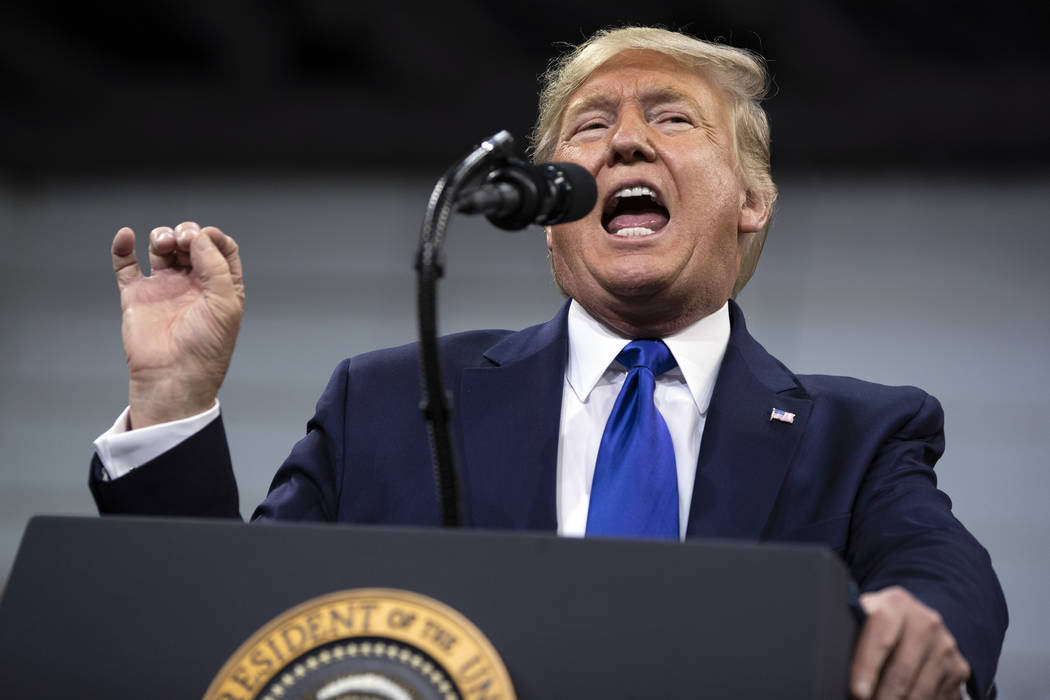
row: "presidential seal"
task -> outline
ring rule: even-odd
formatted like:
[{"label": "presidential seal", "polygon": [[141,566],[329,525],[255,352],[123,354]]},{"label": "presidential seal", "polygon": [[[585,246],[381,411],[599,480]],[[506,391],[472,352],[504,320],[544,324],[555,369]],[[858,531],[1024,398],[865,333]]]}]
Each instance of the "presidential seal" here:
[{"label": "presidential seal", "polygon": [[515,696],[506,668],[491,643],[468,619],[443,603],[419,594],[393,589],[351,589],[309,600],[271,620],[243,644],[223,666],[205,693],[204,700],[515,700]]}]

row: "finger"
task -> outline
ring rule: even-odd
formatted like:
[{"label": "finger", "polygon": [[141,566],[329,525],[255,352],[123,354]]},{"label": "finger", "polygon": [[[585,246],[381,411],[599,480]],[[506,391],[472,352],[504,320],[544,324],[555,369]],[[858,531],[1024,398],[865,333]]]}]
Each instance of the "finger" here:
[{"label": "finger", "polygon": [[963,695],[965,681],[958,681],[945,678],[942,683],[938,688],[935,694],[930,696],[939,700],[961,700],[965,697],[971,697]]},{"label": "finger", "polygon": [[195,222],[189,221],[179,223],[174,229],[174,233],[177,249],[184,252],[189,253],[192,240],[200,230],[200,226]]},{"label": "finger", "polygon": [[[918,664],[911,686],[911,697],[941,697],[940,690],[947,678],[956,686],[956,693],[960,683],[968,677],[969,668],[959,651],[955,639],[944,625],[941,616],[936,612],[924,606],[917,606],[917,611],[912,613],[906,626],[905,640],[914,639],[915,645],[922,644],[924,648],[914,651]],[[902,651],[908,643],[902,641]],[[965,665],[965,676],[961,671]]]},{"label": "finger", "polygon": [[946,650],[942,666],[942,678],[934,697],[947,700],[958,700],[962,695],[962,688],[969,679],[971,674],[971,667],[959,651],[953,637]]},{"label": "finger", "polygon": [[190,221],[184,221],[177,225],[174,230],[174,234],[176,243],[175,252],[175,259],[177,264],[181,267],[189,267],[191,263],[190,247],[194,238],[199,235],[200,227],[196,222]]},{"label": "finger", "polygon": [[917,620],[913,617],[906,617],[897,645],[885,664],[878,681],[876,700],[885,700],[891,698],[911,697],[930,698],[941,680],[942,670],[932,655],[937,640],[932,629],[922,620]]},{"label": "finger", "polygon": [[127,227],[122,227],[114,237],[111,248],[112,265],[120,288],[143,276],[135,253],[135,236],[133,230]]},{"label": "finger", "polygon": [[233,283],[239,289],[243,291],[243,274],[238,245],[234,239],[213,226],[207,226],[200,231],[208,235],[226,260],[229,267]]},{"label": "finger", "polygon": [[924,666],[907,697],[912,698],[934,698],[938,700],[949,697],[953,700],[959,700],[961,695],[962,681],[956,678],[951,678],[942,664],[931,663]]},{"label": "finger", "polygon": [[872,697],[881,671],[900,638],[903,626],[903,618],[883,608],[873,607],[869,609],[870,599],[866,600],[866,596],[861,596],[861,603],[869,614],[858,638],[851,667],[851,691],[855,697],[865,700]]},{"label": "finger", "polygon": [[176,248],[174,232],[168,227],[158,227],[151,230],[150,237],[149,256],[151,272],[176,266],[175,252]]},{"label": "finger", "polygon": [[946,680],[938,690],[935,696],[930,696],[940,700],[961,700],[965,697],[970,697],[963,695],[964,686],[963,682],[952,682]]},{"label": "finger", "polygon": [[211,235],[196,235],[192,238],[190,250],[193,274],[198,278],[205,293],[215,295],[221,298],[228,298],[236,294],[237,290],[234,284],[231,267],[227,259],[222,253]]}]

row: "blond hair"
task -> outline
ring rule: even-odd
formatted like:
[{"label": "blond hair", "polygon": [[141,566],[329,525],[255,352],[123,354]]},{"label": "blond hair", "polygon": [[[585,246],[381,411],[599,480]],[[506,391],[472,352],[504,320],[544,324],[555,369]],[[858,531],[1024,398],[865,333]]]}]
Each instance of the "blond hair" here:
[{"label": "blond hair", "polygon": [[772,209],[778,193],[770,172],[770,131],[767,117],[760,104],[766,94],[768,78],[763,59],[747,50],[697,39],[680,33],[653,27],[627,27],[601,30],[554,61],[542,77],[538,119],[531,135],[533,161],[546,161],[552,158],[565,109],[571,97],[593,72],[616,55],[629,50],[653,51],[671,57],[688,69],[701,73],[720,87],[729,101],[734,148],[738,172],[750,198],[759,198],[768,208],[769,216],[761,230],[749,236],[745,243],[733,297],[742,289],[753,273],[772,219]]}]

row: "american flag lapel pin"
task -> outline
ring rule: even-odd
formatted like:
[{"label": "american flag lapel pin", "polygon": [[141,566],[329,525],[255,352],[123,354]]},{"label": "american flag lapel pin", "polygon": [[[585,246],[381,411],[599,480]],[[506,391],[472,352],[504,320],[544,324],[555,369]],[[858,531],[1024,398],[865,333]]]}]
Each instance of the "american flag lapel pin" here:
[{"label": "american flag lapel pin", "polygon": [[770,421],[778,421],[791,424],[795,421],[795,414],[777,408],[773,408],[770,417]]}]

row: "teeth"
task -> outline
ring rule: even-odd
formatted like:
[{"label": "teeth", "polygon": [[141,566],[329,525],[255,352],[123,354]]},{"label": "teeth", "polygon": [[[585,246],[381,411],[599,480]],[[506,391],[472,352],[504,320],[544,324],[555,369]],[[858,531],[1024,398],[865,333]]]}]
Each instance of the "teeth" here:
[{"label": "teeth", "polygon": [[644,227],[631,227],[618,230],[615,234],[616,236],[625,237],[636,237],[649,235],[653,233],[652,229]]},{"label": "teeth", "polygon": [[636,197],[647,196],[654,201],[657,201],[656,193],[648,187],[644,186],[637,186],[635,187],[626,187],[615,193],[614,197],[618,198],[629,197]]}]

